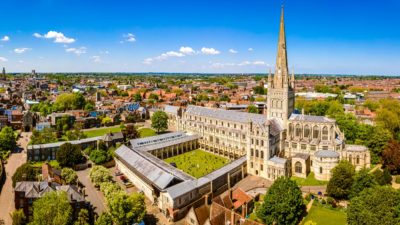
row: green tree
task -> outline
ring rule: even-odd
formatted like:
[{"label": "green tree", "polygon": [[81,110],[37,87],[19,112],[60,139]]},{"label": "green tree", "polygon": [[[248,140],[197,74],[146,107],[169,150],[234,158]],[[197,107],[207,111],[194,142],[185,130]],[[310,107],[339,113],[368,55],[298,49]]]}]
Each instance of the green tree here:
[{"label": "green tree", "polygon": [[266,94],[266,92],[264,88],[265,87],[259,86],[257,86],[253,88],[253,90],[254,94],[258,95],[262,95]]},{"label": "green tree", "polygon": [[74,224],[75,225],[89,225],[89,214],[87,209],[81,209],[79,212],[78,216]]},{"label": "green tree", "polygon": [[338,165],[332,170],[332,177],[329,182],[327,186],[327,191],[328,195],[337,199],[348,199],[354,180],[355,170],[354,166],[349,162],[344,160],[340,161]]},{"label": "green tree", "polygon": [[386,129],[380,126],[376,126],[378,127],[373,128],[373,132],[370,134],[369,138],[366,142],[367,147],[368,147],[371,153],[371,162],[374,163],[379,163],[384,149],[388,142],[392,137],[392,135],[389,130]]},{"label": "green tree", "polygon": [[93,166],[90,171],[89,174],[89,176],[91,180],[95,185],[97,187],[99,187],[101,183],[106,182],[110,182],[114,179],[113,178],[111,175],[109,170],[102,166]]},{"label": "green tree", "polygon": [[382,155],[383,165],[385,167],[393,174],[398,174],[400,171],[400,142],[396,140],[391,140],[386,146],[384,150]]},{"label": "green tree", "polygon": [[94,111],[95,109],[95,104],[92,102],[87,102],[84,107],[84,110],[87,111]]},{"label": "green tree", "polygon": [[105,125],[112,123],[112,119],[108,117],[104,117],[102,120],[102,124]]},{"label": "green tree", "polygon": [[61,172],[61,176],[64,180],[66,184],[73,184],[71,185],[77,184],[78,179],[78,175],[77,174],[73,169],[69,168],[65,167],[67,168],[63,168]]},{"label": "green tree", "polygon": [[56,134],[52,128],[47,127],[41,130],[42,131],[33,130],[32,135],[30,140],[30,144],[34,145],[39,144],[53,143],[58,141],[57,135]]},{"label": "green tree", "polygon": [[21,225],[25,224],[26,217],[22,209],[18,209],[20,210],[17,210],[11,213],[12,223],[12,225]]},{"label": "green tree", "polygon": [[71,222],[70,219],[72,215],[72,209],[70,204],[68,200],[67,193],[62,191],[52,191],[54,192],[49,192],[40,198],[33,202],[33,221],[29,224],[36,225],[67,225]]},{"label": "green tree", "polygon": [[137,93],[133,95],[133,98],[135,102],[141,102],[142,101],[142,97],[140,93]]},{"label": "green tree", "polygon": [[106,198],[112,197],[113,194],[117,192],[122,190],[120,186],[118,184],[111,182],[103,182],[102,184],[101,182],[100,189],[102,193],[103,193]]},{"label": "green tree", "polygon": [[112,218],[110,214],[106,212],[103,212],[97,219],[95,222],[95,225],[112,225],[113,223]]},{"label": "green tree", "polygon": [[97,150],[97,149],[92,151],[91,150],[90,156],[90,160],[94,162],[96,164],[102,164],[111,160],[112,159],[108,152],[105,150],[100,150],[102,149]]},{"label": "green tree", "polygon": [[259,113],[258,107],[254,105],[249,105],[247,108],[247,112],[257,114]]},{"label": "green tree", "polygon": [[72,130],[70,130],[66,131],[66,134],[67,138],[69,141],[74,140],[78,140],[86,138],[87,136],[82,130],[82,124],[78,123],[75,123]]},{"label": "green tree", "polygon": [[0,130],[0,151],[13,151],[16,145],[16,138],[13,129],[10,127],[6,126]]},{"label": "green tree", "polygon": [[74,145],[68,142],[63,144],[62,144],[56,154],[56,160],[59,162],[60,166],[73,167],[73,166],[82,162],[83,155],[82,154],[80,145]]},{"label": "green tree", "polygon": [[37,179],[38,171],[28,163],[26,163],[17,168],[16,172],[13,174],[12,179],[13,182],[13,186],[14,188],[17,182],[26,181],[37,181]]},{"label": "green tree", "polygon": [[377,185],[377,183],[374,176],[373,175],[369,173],[368,169],[362,169],[355,175],[354,180],[354,182],[351,188],[350,197],[351,198],[358,196],[358,194],[364,190],[364,189],[373,187]]},{"label": "green tree", "polygon": [[138,223],[142,221],[146,213],[146,209],[143,194],[135,193],[128,195],[123,192],[117,192],[107,199],[108,206],[110,210],[110,213],[112,217],[114,222],[119,225],[132,225],[130,224]]},{"label": "green tree", "polygon": [[166,113],[162,111],[156,111],[151,118],[151,123],[152,121],[151,127],[153,128],[159,133],[168,129],[168,117]]},{"label": "green tree", "polygon": [[153,93],[151,93],[148,98],[148,99],[152,100],[157,101],[159,100],[159,96],[157,94]]},{"label": "green tree", "polygon": [[122,131],[124,135],[127,140],[131,139],[135,139],[139,137],[139,133],[136,127],[132,124],[128,124]]},{"label": "green tree", "polygon": [[284,177],[279,177],[268,190],[265,196],[262,204],[257,207],[256,213],[257,217],[261,219],[264,223],[269,224],[283,224],[294,225],[299,223],[301,216],[305,210],[305,206],[303,200],[301,191],[295,181],[289,179]]},{"label": "green tree", "polygon": [[376,186],[372,188],[368,188],[361,192],[358,196],[351,199],[347,212],[347,221],[349,225],[357,225],[361,224],[366,225],[374,225],[378,224],[383,225],[391,225],[400,223],[400,212],[399,214],[400,197],[399,192],[390,187],[386,186]]}]

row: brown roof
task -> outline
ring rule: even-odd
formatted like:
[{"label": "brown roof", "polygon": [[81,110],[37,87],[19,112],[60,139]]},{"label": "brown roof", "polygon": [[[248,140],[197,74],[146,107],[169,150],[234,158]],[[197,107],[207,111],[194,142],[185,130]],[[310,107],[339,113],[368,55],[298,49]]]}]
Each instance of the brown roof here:
[{"label": "brown roof", "polygon": [[195,214],[197,218],[199,225],[203,225],[207,220],[209,217],[209,208],[205,205],[203,205],[195,209],[194,210]]}]

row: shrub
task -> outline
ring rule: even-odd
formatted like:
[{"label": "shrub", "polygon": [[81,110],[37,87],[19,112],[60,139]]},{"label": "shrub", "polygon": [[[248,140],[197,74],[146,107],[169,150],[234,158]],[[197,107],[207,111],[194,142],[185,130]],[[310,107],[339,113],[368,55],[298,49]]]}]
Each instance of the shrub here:
[{"label": "shrub", "polygon": [[105,182],[109,182],[113,181],[113,179],[111,175],[109,170],[102,166],[94,166],[90,171],[89,176],[91,180],[95,185],[97,187],[99,187],[101,183]]},{"label": "shrub", "polygon": [[400,176],[396,176],[395,181],[397,184],[400,184]]}]

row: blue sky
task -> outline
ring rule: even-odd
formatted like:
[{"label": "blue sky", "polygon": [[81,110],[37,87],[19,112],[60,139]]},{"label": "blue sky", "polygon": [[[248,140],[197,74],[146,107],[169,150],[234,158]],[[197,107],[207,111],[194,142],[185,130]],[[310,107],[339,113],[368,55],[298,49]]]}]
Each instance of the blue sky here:
[{"label": "blue sky", "polygon": [[[157,0],[148,1],[126,0],[2,0],[0,18],[0,66],[5,66],[8,71],[23,72],[35,69],[40,72],[206,72],[230,73],[265,72],[275,63],[281,0],[203,0],[199,1]],[[361,1],[329,0],[285,0],[285,13],[289,66],[297,73],[393,74],[400,75],[400,0],[365,0]]]}]

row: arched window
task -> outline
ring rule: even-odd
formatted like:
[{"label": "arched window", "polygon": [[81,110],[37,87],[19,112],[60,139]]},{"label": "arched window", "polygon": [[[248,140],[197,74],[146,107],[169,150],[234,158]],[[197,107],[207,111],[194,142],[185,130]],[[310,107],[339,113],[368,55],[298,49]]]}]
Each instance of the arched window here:
[{"label": "arched window", "polygon": [[259,157],[259,151],[257,149],[255,152],[255,156],[258,157]]},{"label": "arched window", "polygon": [[357,154],[356,160],[356,164],[359,164],[360,162],[359,163],[360,159],[360,158]]},{"label": "arched window", "polygon": [[349,162],[352,163],[352,155],[350,154],[348,158],[349,158]]},{"label": "arched window", "polygon": [[319,130],[318,126],[314,126],[313,129],[313,139],[318,139],[319,138],[319,134],[320,130]]},{"label": "arched window", "polygon": [[293,137],[293,125],[291,122],[289,125],[289,136],[292,137]]},{"label": "arched window", "polygon": [[328,128],[325,126],[324,125],[322,132],[322,140],[328,140],[328,135],[329,131],[328,133]]},{"label": "arched window", "polygon": [[307,124],[304,128],[304,137],[307,138],[309,137],[310,133],[310,129],[308,125]]},{"label": "arched window", "polygon": [[301,126],[298,124],[297,123],[295,130],[296,128],[295,133],[296,137],[300,137],[301,135]]},{"label": "arched window", "polygon": [[323,171],[323,168],[321,166],[320,168],[320,172],[322,175]]},{"label": "arched window", "polygon": [[254,156],[254,149],[251,149],[251,156]]},{"label": "arched window", "polygon": [[296,162],[295,165],[295,172],[298,173],[302,173],[302,164],[300,162]]},{"label": "arched window", "polygon": [[264,158],[264,154],[263,151],[260,151],[260,158],[263,159]]}]

